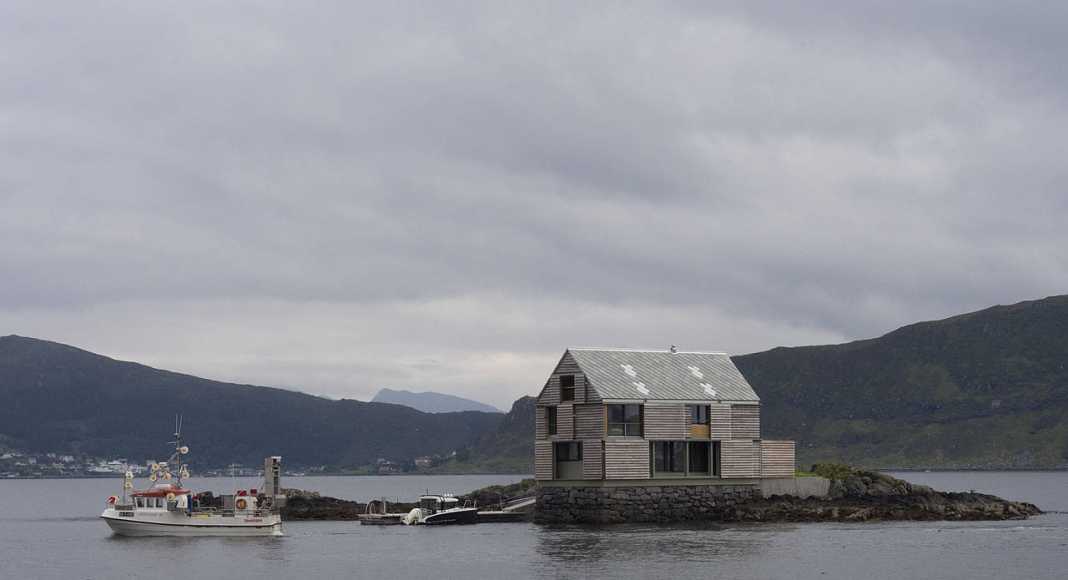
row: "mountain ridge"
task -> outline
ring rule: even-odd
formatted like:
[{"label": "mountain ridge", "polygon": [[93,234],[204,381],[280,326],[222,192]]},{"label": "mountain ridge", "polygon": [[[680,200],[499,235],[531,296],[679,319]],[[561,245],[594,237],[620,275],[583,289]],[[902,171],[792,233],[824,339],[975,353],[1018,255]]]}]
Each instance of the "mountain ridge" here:
[{"label": "mountain ridge", "polygon": [[402,462],[421,455],[445,455],[464,448],[485,432],[496,428],[502,415],[476,412],[428,414],[400,405],[329,399],[286,389],[215,381],[110,358],[52,341],[11,335],[0,338],[0,396],[8,403],[0,407],[0,432],[10,443],[29,450],[78,453],[138,460],[163,456],[172,431],[175,412],[185,415],[186,438],[201,466],[221,466],[236,462],[255,465],[266,455],[279,454],[289,458],[288,465],[345,468],[371,464],[379,458]]},{"label": "mountain ridge", "polygon": [[500,409],[484,403],[470,399],[449,394],[430,391],[418,392],[381,388],[370,402],[389,403],[407,406],[426,413],[434,413],[468,411],[476,411],[494,413],[503,413]]}]

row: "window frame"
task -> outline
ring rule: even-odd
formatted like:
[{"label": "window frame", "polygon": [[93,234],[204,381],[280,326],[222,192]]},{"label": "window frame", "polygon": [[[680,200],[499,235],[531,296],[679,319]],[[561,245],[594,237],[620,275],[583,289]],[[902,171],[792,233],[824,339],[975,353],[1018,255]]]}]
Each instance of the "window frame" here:
[{"label": "window frame", "polygon": [[554,436],[558,434],[558,408],[555,406],[546,407],[546,431],[548,436]]},{"label": "window frame", "polygon": [[571,402],[575,401],[575,390],[576,378],[574,374],[559,375],[560,393],[560,402]]},{"label": "window frame", "polygon": [[[692,441],[687,441],[687,475],[691,474],[701,476],[711,476],[713,471],[712,466],[712,450],[711,441]],[[693,461],[695,456],[700,456],[704,456],[705,470],[695,470]],[[695,453],[694,449],[704,447],[703,453]]]},{"label": "window frame", "polygon": [[691,404],[687,406],[690,413],[690,417],[691,425],[711,425],[711,420],[710,405],[706,404]]},{"label": "window frame", "polygon": [[[605,425],[606,436],[639,437],[644,437],[644,405],[637,403],[613,403],[605,405],[606,409]],[[613,408],[622,408],[622,421],[612,421]],[[634,420],[633,409],[627,408],[637,408],[637,420]],[[633,413],[628,415],[628,409]],[[619,428],[614,432],[614,427]]]},{"label": "window frame", "polygon": [[[554,458],[555,462],[579,462],[583,461],[583,441],[558,441],[554,443]],[[560,449],[566,449],[569,451],[564,454],[566,458],[561,457]]]}]

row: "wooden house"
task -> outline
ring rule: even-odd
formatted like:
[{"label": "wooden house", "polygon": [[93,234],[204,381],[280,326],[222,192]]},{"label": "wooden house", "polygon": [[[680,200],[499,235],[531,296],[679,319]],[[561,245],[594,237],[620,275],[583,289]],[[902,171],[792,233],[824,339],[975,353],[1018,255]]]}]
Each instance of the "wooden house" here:
[{"label": "wooden house", "polygon": [[794,477],[794,442],[770,441],[761,438],[760,399],[727,354],[694,352],[575,348],[566,350],[538,397],[536,413],[535,478],[544,482],[603,482],[628,479],[629,485],[643,479],[657,486],[676,479],[680,483],[744,482],[765,478]]}]

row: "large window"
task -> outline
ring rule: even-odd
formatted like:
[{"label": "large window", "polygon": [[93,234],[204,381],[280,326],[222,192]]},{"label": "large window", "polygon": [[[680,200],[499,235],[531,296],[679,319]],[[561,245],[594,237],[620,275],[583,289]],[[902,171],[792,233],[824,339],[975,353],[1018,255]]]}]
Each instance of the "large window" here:
[{"label": "large window", "polygon": [[563,402],[575,400],[575,375],[561,375],[559,379],[560,383],[560,400]]},{"label": "large window", "polygon": [[611,404],[607,406],[607,434],[613,436],[626,436],[641,437],[643,434],[642,420],[643,416],[642,406],[639,404]]},{"label": "large window", "polygon": [[557,407],[546,407],[546,413],[547,429],[548,435],[557,435]]},{"label": "large window", "polygon": [[583,459],[582,454],[582,442],[559,442],[555,444],[556,461],[580,461]]},{"label": "large window", "polygon": [[659,441],[653,442],[654,468],[655,473],[676,473],[683,474],[686,470],[686,443],[682,441]]},{"label": "large window", "polygon": [[710,442],[705,441],[703,442],[689,442],[688,445],[688,470],[690,474],[710,474],[710,462],[711,458],[710,451]]},{"label": "large window", "polygon": [[710,405],[689,405],[689,409],[691,417],[691,424],[696,425],[710,425]]}]

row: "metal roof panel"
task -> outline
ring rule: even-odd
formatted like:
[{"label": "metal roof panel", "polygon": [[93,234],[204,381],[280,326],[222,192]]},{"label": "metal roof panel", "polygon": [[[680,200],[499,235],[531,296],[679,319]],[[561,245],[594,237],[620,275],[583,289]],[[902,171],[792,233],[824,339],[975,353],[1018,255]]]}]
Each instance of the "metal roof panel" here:
[{"label": "metal roof panel", "polygon": [[726,353],[712,353],[573,348],[568,350],[602,399],[698,400],[744,402],[759,402],[758,396]]}]

